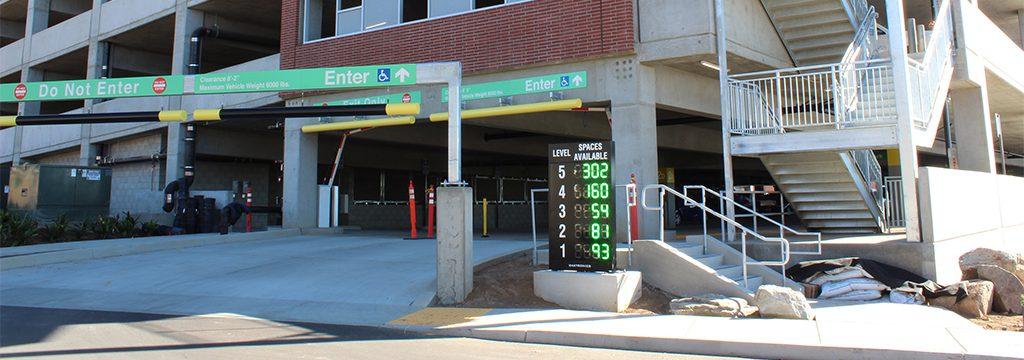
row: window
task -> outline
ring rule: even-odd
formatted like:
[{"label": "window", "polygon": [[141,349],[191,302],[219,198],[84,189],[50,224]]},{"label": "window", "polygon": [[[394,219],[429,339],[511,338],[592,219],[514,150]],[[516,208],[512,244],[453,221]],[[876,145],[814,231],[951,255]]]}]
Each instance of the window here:
[{"label": "window", "polygon": [[478,9],[495,6],[504,4],[506,0],[474,0],[474,9]]},{"label": "window", "polygon": [[363,9],[361,0],[339,0],[340,9],[337,14],[337,35],[342,35],[355,33],[363,30]]},{"label": "window", "polygon": [[428,0],[402,0],[402,22],[409,22],[428,18]]},{"label": "window", "polygon": [[332,37],[336,35],[336,22],[337,4],[336,0],[306,0],[305,15],[304,21],[305,25],[304,34],[304,40],[309,41],[324,38]]}]

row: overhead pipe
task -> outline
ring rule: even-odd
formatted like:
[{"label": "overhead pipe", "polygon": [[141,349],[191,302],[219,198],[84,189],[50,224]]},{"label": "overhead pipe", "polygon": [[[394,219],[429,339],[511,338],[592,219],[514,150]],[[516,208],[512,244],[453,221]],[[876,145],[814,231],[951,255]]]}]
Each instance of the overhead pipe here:
[{"label": "overhead pipe", "polygon": [[0,126],[27,126],[50,125],[77,124],[120,123],[143,122],[182,122],[187,120],[187,112],[180,110],[167,111],[126,112],[104,113],[61,114],[43,115],[32,115],[0,116]]},{"label": "overhead pipe", "polygon": [[212,121],[240,119],[315,117],[352,116],[364,116],[385,115],[389,116],[410,115],[417,115],[420,111],[420,103],[402,103],[400,104],[347,105],[291,107],[272,107],[237,109],[200,109],[193,112],[194,121]]},{"label": "overhead pipe", "polygon": [[[526,114],[553,111],[562,111],[582,108],[582,99],[573,99],[535,103],[494,107],[466,110],[461,111],[461,119],[468,119],[510,115]],[[449,112],[434,113],[430,115],[430,121],[435,122],[448,121],[449,117]]]}]

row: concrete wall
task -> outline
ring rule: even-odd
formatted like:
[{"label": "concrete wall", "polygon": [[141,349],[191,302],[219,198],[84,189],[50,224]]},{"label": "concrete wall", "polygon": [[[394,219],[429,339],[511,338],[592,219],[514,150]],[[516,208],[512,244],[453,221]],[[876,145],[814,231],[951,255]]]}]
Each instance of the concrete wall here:
[{"label": "concrete wall", "polygon": [[1012,40],[975,5],[966,1],[961,0],[953,2],[954,19],[963,22],[956,27],[958,39],[957,44],[962,55],[965,51],[968,58],[976,58],[982,61],[987,69],[1001,78],[1020,92],[1024,92],[1024,66],[1020,66],[1024,53],[1019,45]]},{"label": "concrete wall", "polygon": [[[714,0],[638,0],[638,17],[641,61],[654,61],[673,58],[710,58],[716,55],[715,34]],[[775,28],[762,5],[759,1],[740,0],[725,0],[726,21],[729,52],[748,60],[773,67],[785,67],[792,66],[792,62]]]},{"label": "concrete wall", "polygon": [[42,61],[79,48],[87,46],[90,32],[91,12],[85,12],[70,19],[33,35],[30,57],[28,62],[33,62]]},{"label": "concrete wall", "polygon": [[0,130],[0,158],[8,157],[13,155],[14,149],[14,140],[16,129],[12,127],[6,129]]},{"label": "concrete wall", "polygon": [[1016,252],[1024,252],[1024,178],[969,171],[927,167],[921,169],[919,185],[923,239],[925,243],[933,245],[926,248],[924,256],[924,276],[946,284],[959,279],[960,273],[957,263],[959,255],[978,247],[987,247]]},{"label": "concrete wall", "polygon": [[[163,201],[162,190],[164,183],[163,172],[164,166],[162,161],[154,162],[138,162],[112,165],[110,214],[119,214],[127,211],[144,220],[170,218],[159,209]],[[109,143],[107,156],[113,159],[147,156],[151,156],[161,152],[163,137],[161,133],[152,133],[142,136],[129,138]]]},{"label": "concrete wall", "polygon": [[79,161],[79,150],[69,151],[51,154],[34,159],[33,162],[48,165],[78,165]]},{"label": "concrete wall", "polygon": [[[25,42],[23,38],[18,40],[1,48],[0,49],[0,59],[15,59],[19,60],[23,52],[23,47]],[[20,61],[9,61],[5,60],[0,62],[0,75],[5,76],[20,70]]]}]

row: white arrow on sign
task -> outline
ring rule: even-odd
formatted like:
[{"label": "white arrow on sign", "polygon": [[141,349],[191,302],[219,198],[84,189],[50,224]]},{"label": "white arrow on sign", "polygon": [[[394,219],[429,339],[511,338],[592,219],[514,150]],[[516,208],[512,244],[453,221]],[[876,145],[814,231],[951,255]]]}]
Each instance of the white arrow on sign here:
[{"label": "white arrow on sign", "polygon": [[579,75],[577,75],[572,79],[574,86],[580,86],[582,81],[583,81],[582,77]]},{"label": "white arrow on sign", "polygon": [[401,82],[405,82],[407,78],[411,75],[405,68],[402,68],[396,72],[395,75],[399,80]]}]

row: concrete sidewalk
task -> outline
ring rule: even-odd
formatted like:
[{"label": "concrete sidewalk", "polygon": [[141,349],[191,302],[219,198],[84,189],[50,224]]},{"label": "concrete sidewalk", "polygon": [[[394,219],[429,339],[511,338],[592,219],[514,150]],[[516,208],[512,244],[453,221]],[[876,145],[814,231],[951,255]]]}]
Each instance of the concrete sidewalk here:
[{"label": "concrete sidewalk", "polygon": [[636,315],[566,310],[482,309],[430,308],[390,322],[390,327],[444,335],[523,342],[664,352],[762,358],[812,359],[970,359],[1024,358],[1024,333],[985,330],[949,311],[924,306],[884,303],[829,305],[816,309],[817,320],[747,319],[670,315]]}]

